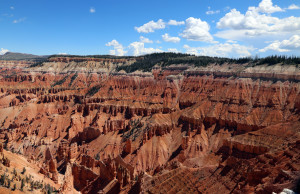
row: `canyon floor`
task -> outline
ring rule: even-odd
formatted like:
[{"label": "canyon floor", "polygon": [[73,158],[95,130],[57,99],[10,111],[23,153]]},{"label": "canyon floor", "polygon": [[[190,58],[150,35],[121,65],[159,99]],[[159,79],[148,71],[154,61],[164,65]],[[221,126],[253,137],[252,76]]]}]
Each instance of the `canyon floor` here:
[{"label": "canyon floor", "polygon": [[252,65],[247,62],[238,64],[233,62],[217,63],[209,63],[204,66],[195,66],[183,63],[163,65],[159,62],[146,70],[125,71],[134,68],[143,57],[105,57],[51,56],[41,62],[0,60],[0,67],[0,186],[0,193],[43,193],[47,192],[70,193],[270,193],[281,193],[285,188],[299,193],[300,162],[300,65],[276,63]]}]

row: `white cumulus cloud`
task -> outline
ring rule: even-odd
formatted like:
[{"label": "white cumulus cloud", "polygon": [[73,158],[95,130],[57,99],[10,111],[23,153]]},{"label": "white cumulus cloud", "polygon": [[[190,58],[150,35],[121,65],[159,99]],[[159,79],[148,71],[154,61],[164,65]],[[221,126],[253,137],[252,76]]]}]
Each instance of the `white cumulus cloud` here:
[{"label": "white cumulus cloud", "polygon": [[144,43],[142,42],[134,42],[129,45],[129,51],[130,55],[132,55],[136,56],[148,54],[152,53],[163,52],[161,49],[150,48],[146,48],[144,47]]},{"label": "white cumulus cloud", "polygon": [[277,6],[273,6],[272,1],[268,0],[263,0],[259,5],[259,7],[249,7],[246,13],[244,14],[237,10],[233,9],[218,21],[217,26],[218,28],[223,30],[216,33],[215,36],[226,39],[241,39],[262,36],[267,36],[271,35],[276,36],[280,36],[284,34],[295,34],[300,33],[300,17],[294,17],[294,16],[283,18],[279,18],[271,16],[270,14],[279,11],[283,10]]},{"label": "white cumulus cloud", "polygon": [[172,37],[168,35],[170,34],[166,33],[163,35],[162,34],[162,39],[166,42],[171,42],[176,43],[180,42],[180,38],[178,37]]},{"label": "white cumulus cloud", "polygon": [[209,24],[207,22],[203,21],[199,18],[189,17],[191,18],[186,19],[186,26],[184,31],[180,35],[184,38],[188,40],[195,41],[213,42],[213,38],[209,32],[210,28]]},{"label": "white cumulus cloud", "polygon": [[284,11],[283,9],[276,5],[273,6],[273,4],[272,0],[262,0],[259,4],[258,8],[257,8],[259,12],[271,14],[269,13],[280,12]]},{"label": "white cumulus cloud", "polygon": [[172,25],[176,26],[180,25],[184,25],[186,23],[183,21],[169,20],[168,25]]},{"label": "white cumulus cloud", "polygon": [[235,9],[233,9],[222,18],[220,20],[217,24],[217,27],[220,28],[228,28],[239,29],[243,28],[242,25],[241,25],[245,17],[245,16]]},{"label": "white cumulus cloud", "polygon": [[111,40],[113,41],[107,43],[106,46],[112,47],[115,49],[110,50],[110,55],[124,56],[127,52],[126,50],[125,52],[123,45],[118,42],[118,41],[114,39],[115,40]]},{"label": "white cumulus cloud", "polygon": [[0,55],[4,55],[6,53],[10,51],[7,49],[1,48],[0,51]]},{"label": "white cumulus cloud", "polygon": [[264,48],[259,50],[261,52],[265,52],[269,50],[271,50],[281,52],[288,52],[294,50],[300,51],[300,36],[298,35],[294,35],[289,39],[281,41],[275,41]]},{"label": "white cumulus cloud", "polygon": [[290,5],[287,9],[292,10],[296,10],[300,9],[300,7],[294,4]]},{"label": "white cumulus cloud", "polygon": [[153,43],[153,41],[143,36],[140,36],[140,42],[147,43]]},{"label": "white cumulus cloud", "polygon": [[182,48],[186,49],[186,53],[197,55],[205,56],[209,56],[228,57],[244,57],[249,56],[251,55],[251,51],[255,50],[252,46],[248,47],[243,45],[235,44],[223,43],[225,44],[217,44],[204,47],[191,47],[188,45],[184,45],[184,47]]},{"label": "white cumulus cloud", "polygon": [[168,52],[179,53],[179,51],[175,48],[168,48]]},{"label": "white cumulus cloud", "polygon": [[[109,51],[110,55],[124,56],[125,54],[130,55],[136,56],[148,54],[160,52],[163,52],[163,50],[154,48],[145,48],[145,42],[137,41],[132,43],[127,47],[125,47],[116,40],[112,40],[112,41],[107,43],[106,46],[112,46],[113,48],[113,49]],[[144,40],[146,39],[140,38]]]},{"label": "white cumulus cloud", "polygon": [[156,22],[153,21],[153,20],[139,27],[135,27],[135,30],[140,33],[147,33],[154,32],[156,30],[160,29],[164,29],[166,26],[165,22],[161,19],[160,19]]}]

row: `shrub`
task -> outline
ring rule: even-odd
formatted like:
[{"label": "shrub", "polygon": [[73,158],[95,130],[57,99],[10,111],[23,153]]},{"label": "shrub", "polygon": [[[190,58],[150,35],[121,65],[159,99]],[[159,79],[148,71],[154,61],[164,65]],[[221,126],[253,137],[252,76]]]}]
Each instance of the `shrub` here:
[{"label": "shrub", "polygon": [[15,167],[13,170],[13,173],[16,177],[17,175],[17,173]]},{"label": "shrub", "polygon": [[12,189],[14,192],[16,189],[16,185],[15,183]]},{"label": "shrub", "polygon": [[90,89],[87,93],[86,95],[88,96],[92,96],[98,92],[101,86],[99,85],[97,86],[95,86]]},{"label": "shrub", "polygon": [[100,154],[98,152],[94,157],[95,160],[100,160]]},{"label": "shrub", "polygon": [[0,180],[0,185],[5,185],[6,175],[6,173],[5,173],[1,175]]},{"label": "shrub", "polygon": [[25,185],[25,183],[23,182],[25,182],[23,178],[21,181],[21,190],[22,192]]},{"label": "shrub", "polygon": [[11,180],[9,178],[7,181],[7,188],[10,188],[11,184]]},{"label": "shrub", "polygon": [[71,86],[74,81],[78,76],[77,72],[76,74],[74,74],[71,78],[69,85],[69,88]]},{"label": "shrub", "polygon": [[53,87],[57,85],[61,85],[65,82],[68,77],[68,75],[66,76],[62,79],[54,83],[52,86]]},{"label": "shrub", "polygon": [[24,174],[25,174],[26,170],[26,168],[24,167],[21,173]]}]

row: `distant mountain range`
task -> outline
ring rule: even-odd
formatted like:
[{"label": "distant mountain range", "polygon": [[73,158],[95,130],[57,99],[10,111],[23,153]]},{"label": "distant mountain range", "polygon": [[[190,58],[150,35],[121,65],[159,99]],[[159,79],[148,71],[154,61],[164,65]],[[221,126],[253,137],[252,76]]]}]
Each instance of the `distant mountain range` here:
[{"label": "distant mountain range", "polygon": [[44,56],[36,55],[22,53],[12,52],[8,52],[3,55],[0,55],[0,60],[28,60],[37,61],[42,60],[50,56],[46,55],[42,55]]}]

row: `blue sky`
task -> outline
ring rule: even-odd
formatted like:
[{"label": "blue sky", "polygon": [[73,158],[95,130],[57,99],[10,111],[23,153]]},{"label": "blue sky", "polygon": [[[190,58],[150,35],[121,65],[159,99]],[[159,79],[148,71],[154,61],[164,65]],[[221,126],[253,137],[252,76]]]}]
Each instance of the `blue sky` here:
[{"label": "blue sky", "polygon": [[63,53],[84,55],[93,54],[136,55],[167,51],[188,53],[199,55],[234,57],[254,56],[258,55],[262,57],[273,54],[292,55],[300,55],[300,0],[245,0],[241,1],[225,0],[187,0],[183,1],[175,0],[154,0],[150,1],[140,0],[20,0],[0,0],[0,54],[10,51],[43,55]]}]

